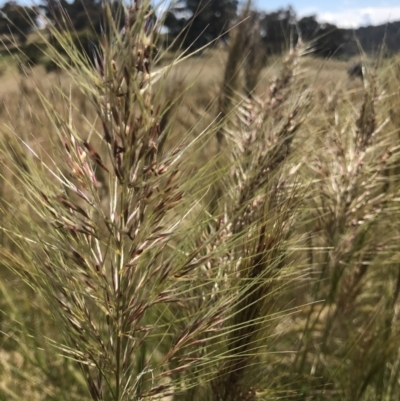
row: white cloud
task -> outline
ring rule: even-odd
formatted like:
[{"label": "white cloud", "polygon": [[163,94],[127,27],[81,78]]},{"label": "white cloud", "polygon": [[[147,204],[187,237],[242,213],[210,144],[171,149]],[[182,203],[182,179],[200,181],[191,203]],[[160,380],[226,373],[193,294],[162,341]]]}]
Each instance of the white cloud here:
[{"label": "white cloud", "polygon": [[300,18],[306,16],[315,15],[319,14],[318,8],[315,6],[310,6],[312,7],[307,7],[300,10],[301,11],[297,13]]},{"label": "white cloud", "polygon": [[395,6],[393,7],[375,7],[355,8],[337,12],[317,12],[319,21],[332,23],[340,27],[347,28],[356,28],[360,26],[384,24],[390,22],[400,20],[400,6]]}]

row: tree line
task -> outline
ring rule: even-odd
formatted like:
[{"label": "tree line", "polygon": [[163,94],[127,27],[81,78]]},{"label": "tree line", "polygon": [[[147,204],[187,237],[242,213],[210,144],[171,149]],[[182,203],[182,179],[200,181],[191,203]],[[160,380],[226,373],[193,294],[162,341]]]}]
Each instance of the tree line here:
[{"label": "tree line", "polygon": [[[272,12],[251,11],[250,16],[253,28],[259,36],[260,49],[265,55],[278,54],[286,49],[301,37],[304,41],[311,42],[315,56],[343,58],[359,53],[359,45],[367,52],[376,52],[384,41],[387,52],[392,53],[400,50],[400,21],[386,25],[363,27],[356,30],[341,29],[333,24],[319,22],[316,15],[298,18],[293,8],[289,7]],[[190,48],[195,51],[213,40],[229,41],[230,32],[236,24],[240,23],[240,13],[238,0],[182,0],[159,16],[164,25],[162,38],[167,45],[174,47]],[[29,34],[40,21],[38,16],[44,15],[61,29],[72,29],[78,32],[87,31],[99,34],[102,30],[104,0],[75,0],[71,2],[64,0],[43,0],[38,6],[30,7],[21,5],[14,1],[6,2],[0,9],[0,34],[14,34],[23,43]],[[119,15],[123,25],[120,0],[109,0],[115,15]],[[70,16],[65,24],[65,15]]]}]

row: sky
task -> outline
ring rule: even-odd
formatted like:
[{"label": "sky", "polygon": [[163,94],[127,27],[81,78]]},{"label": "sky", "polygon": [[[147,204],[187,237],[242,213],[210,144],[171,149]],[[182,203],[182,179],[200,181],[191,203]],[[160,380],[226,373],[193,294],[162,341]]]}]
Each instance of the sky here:
[{"label": "sky", "polygon": [[255,0],[255,3],[259,9],[273,11],[279,8],[285,8],[289,5],[292,5],[298,16],[302,16],[316,14],[320,22],[329,22],[344,28],[353,28],[361,26],[382,24],[393,21],[400,20],[400,0],[337,0],[333,1],[297,0],[288,1],[282,0]]}]

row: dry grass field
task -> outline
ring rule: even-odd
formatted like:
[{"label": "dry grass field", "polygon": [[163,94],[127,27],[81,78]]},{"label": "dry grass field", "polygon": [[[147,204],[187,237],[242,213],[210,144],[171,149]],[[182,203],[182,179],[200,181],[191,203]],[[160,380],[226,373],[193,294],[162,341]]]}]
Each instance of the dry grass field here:
[{"label": "dry grass field", "polygon": [[365,79],[348,79],[346,62],[316,59],[303,43],[259,69],[237,34],[228,49],[211,49],[179,62],[179,56],[169,54],[164,61],[151,65],[151,37],[145,37],[140,22],[122,44],[105,44],[103,69],[96,69],[70,48],[73,65],[49,74],[41,66],[19,71],[9,59],[0,80],[0,400],[113,400],[233,401],[284,400],[396,401],[400,390],[400,204],[400,116],[400,59],[382,59],[376,69],[366,70]]}]

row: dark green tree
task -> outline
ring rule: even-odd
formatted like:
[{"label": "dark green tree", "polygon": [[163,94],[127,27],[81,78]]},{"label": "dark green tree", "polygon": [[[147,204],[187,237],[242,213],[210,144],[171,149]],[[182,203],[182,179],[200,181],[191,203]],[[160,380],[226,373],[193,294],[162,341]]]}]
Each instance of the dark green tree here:
[{"label": "dark green tree", "polygon": [[264,45],[265,46],[264,50],[269,54],[278,54],[288,49],[295,36],[296,28],[295,30],[296,16],[293,8],[289,7],[286,9],[280,9],[275,12],[261,14],[260,19],[260,27]]},{"label": "dark green tree", "polygon": [[[77,31],[89,30],[98,33],[101,31],[101,27],[103,15],[102,0],[75,0],[72,2],[68,2],[65,0],[45,0],[42,8],[49,19],[60,29],[73,29]],[[67,19],[64,18],[68,15]]]},{"label": "dark green tree", "polygon": [[321,24],[317,21],[316,16],[312,15],[312,16],[305,17],[298,21],[297,27],[298,25],[299,34],[301,34],[303,40],[312,43],[314,54],[321,57],[338,57],[344,55],[345,44],[348,40],[348,36],[345,29],[339,29],[336,25],[325,23]]},{"label": "dark green tree", "polygon": [[294,11],[290,6],[286,9],[279,9],[278,11],[270,13],[262,13],[258,16],[264,50],[268,54],[279,54],[288,49],[291,45],[295,45],[301,36],[303,41],[310,43],[313,49],[313,54],[320,57],[339,57],[344,55],[349,36],[348,31],[339,28],[334,25],[326,23],[319,23],[314,15],[304,17],[298,20]]},{"label": "dark green tree", "polygon": [[184,0],[177,6],[168,12],[165,19],[165,25],[169,31],[169,35],[174,38],[181,34],[181,39],[176,42],[186,48],[190,46],[194,49],[199,48],[213,40],[220,37],[223,38],[227,36],[229,28],[237,16],[238,0]]},{"label": "dark green tree", "polygon": [[25,42],[27,38],[27,34],[36,26],[36,21],[38,10],[34,7],[30,7],[22,6],[18,4],[14,1],[8,1],[0,10],[0,34],[7,34],[11,33],[16,36],[21,42]]},{"label": "dark green tree", "polygon": [[69,11],[70,4],[65,0],[43,0],[43,2],[40,6],[46,17],[54,24],[59,27],[63,18],[63,13]]}]

